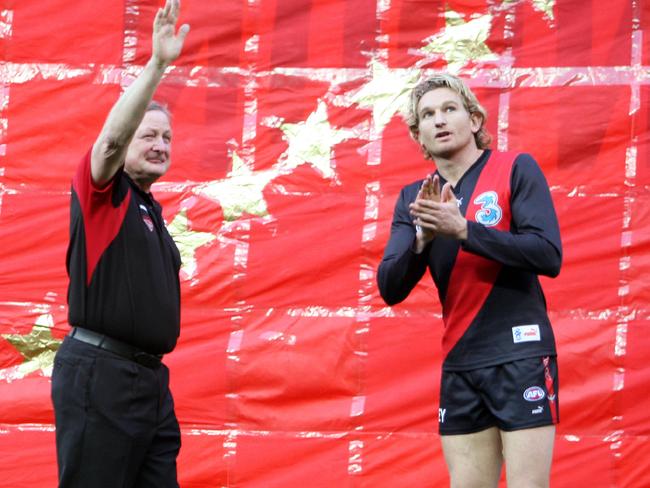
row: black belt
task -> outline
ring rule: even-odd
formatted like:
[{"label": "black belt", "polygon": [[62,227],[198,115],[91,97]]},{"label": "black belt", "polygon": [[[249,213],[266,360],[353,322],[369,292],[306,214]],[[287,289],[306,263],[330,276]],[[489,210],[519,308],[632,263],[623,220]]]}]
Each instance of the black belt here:
[{"label": "black belt", "polygon": [[99,348],[113,353],[147,367],[154,368],[161,365],[162,355],[154,355],[143,351],[137,348],[99,333],[80,327],[73,327],[69,335],[72,338]]}]

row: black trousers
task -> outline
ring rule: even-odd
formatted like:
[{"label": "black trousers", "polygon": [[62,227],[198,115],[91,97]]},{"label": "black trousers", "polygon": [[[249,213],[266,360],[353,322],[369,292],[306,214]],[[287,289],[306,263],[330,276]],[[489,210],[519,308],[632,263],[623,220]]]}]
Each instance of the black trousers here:
[{"label": "black trousers", "polygon": [[55,358],[52,379],[52,398],[55,415],[57,456],[60,488],[86,487],[101,488],[151,487],[156,488],[178,487],[176,465],[176,460],[180,447],[180,431],[169,386],[169,371],[163,364],[150,368],[66,336]]}]

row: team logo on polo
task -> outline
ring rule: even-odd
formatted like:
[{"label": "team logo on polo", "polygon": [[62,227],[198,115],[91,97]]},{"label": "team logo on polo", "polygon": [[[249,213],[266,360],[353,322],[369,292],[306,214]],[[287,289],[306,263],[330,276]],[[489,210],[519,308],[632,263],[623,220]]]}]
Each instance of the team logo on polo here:
[{"label": "team logo on polo", "polygon": [[488,191],[480,194],[472,202],[482,207],[476,211],[475,216],[476,222],[488,227],[497,225],[502,219],[503,212],[498,203],[498,196],[496,192],[492,191]]},{"label": "team logo on polo", "polygon": [[150,232],[153,232],[154,228],[153,222],[149,214],[147,207],[144,205],[140,204],[139,207],[141,211],[141,213],[142,219],[145,224]]},{"label": "team logo on polo", "polygon": [[525,400],[531,402],[535,402],[544,399],[545,393],[543,389],[537,386],[533,386],[528,388],[524,391],[523,396]]}]

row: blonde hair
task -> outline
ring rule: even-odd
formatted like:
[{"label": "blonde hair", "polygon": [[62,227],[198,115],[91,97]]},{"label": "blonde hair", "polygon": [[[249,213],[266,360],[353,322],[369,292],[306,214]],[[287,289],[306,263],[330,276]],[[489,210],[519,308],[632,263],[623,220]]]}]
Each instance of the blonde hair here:
[{"label": "blonde hair", "polygon": [[[477,147],[480,149],[485,149],[489,148],[492,138],[484,126],[487,119],[487,111],[481,106],[471,89],[458,77],[450,74],[440,73],[418,83],[411,92],[410,99],[406,121],[412,138],[418,142],[420,120],[417,109],[420,99],[429,91],[439,88],[447,88],[456,92],[460,97],[467,112],[471,115],[477,114],[480,118],[481,122],[480,128],[474,135]],[[432,157],[424,147],[423,151],[427,159],[432,159]]]}]

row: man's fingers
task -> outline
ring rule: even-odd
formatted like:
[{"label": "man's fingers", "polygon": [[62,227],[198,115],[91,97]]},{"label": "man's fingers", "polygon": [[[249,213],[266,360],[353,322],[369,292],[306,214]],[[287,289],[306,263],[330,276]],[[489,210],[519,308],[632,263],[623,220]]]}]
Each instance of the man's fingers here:
[{"label": "man's fingers", "polygon": [[429,199],[432,198],[433,195],[432,190],[431,180],[429,179],[426,180],[425,192],[424,194],[425,198]]},{"label": "man's fingers", "polygon": [[172,3],[170,8],[170,12],[172,17],[174,21],[178,18],[178,13],[180,8],[180,4],[179,0],[172,0]]},{"label": "man's fingers", "polygon": [[189,24],[183,24],[180,28],[178,32],[178,36],[181,42],[184,42],[185,39],[190,30],[190,28]]},{"label": "man's fingers", "polygon": [[437,195],[435,183],[437,180],[437,175],[432,178],[429,174],[423,182],[421,189],[422,197],[431,200],[436,200]]},{"label": "man's fingers", "polygon": [[170,1],[172,0],[166,0],[165,4],[163,8],[163,16],[166,17],[169,15],[170,10],[171,6]]},{"label": "man's fingers", "polygon": [[433,181],[430,187],[430,198],[437,201],[439,200],[439,189],[438,187]]},{"label": "man's fingers", "polygon": [[427,179],[425,178],[422,183],[419,190],[418,195],[423,194],[426,192],[427,184]]},{"label": "man's fingers", "polygon": [[432,209],[437,208],[440,202],[439,202],[426,198],[417,199],[417,200],[411,204],[411,208],[419,211],[423,211],[427,209]]},{"label": "man's fingers", "polygon": [[452,190],[451,189],[451,185],[448,181],[443,187],[441,197],[442,202],[447,202],[452,201],[456,199],[454,194]]}]

